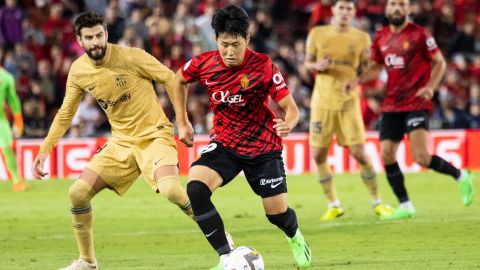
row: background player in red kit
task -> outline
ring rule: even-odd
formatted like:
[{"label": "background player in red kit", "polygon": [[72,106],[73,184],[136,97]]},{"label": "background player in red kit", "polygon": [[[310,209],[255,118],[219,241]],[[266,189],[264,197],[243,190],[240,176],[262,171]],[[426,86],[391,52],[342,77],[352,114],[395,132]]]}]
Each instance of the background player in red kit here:
[{"label": "background player in red kit", "polygon": [[[388,74],[388,82],[382,109],[382,115],[380,127],[381,153],[389,183],[399,201],[401,206],[392,214],[381,219],[394,219],[409,218],[415,216],[415,209],[409,199],[404,183],[404,177],[395,158],[399,144],[406,132],[409,137],[414,161],[423,166],[451,176],[458,182],[462,196],[463,204],[467,206],[471,204],[473,197],[473,174],[466,171],[460,170],[438,156],[430,154],[427,148],[428,134],[428,112],[431,108],[431,99],[445,71],[446,63],[434,39],[424,28],[408,21],[408,16],[410,5],[409,0],[388,0],[386,8],[386,14],[390,24],[377,32],[372,47],[372,64],[357,81],[361,83],[366,82],[376,77],[384,66]],[[351,82],[345,86],[349,90],[356,82]]]},{"label": "background player in red kit", "polygon": [[[229,182],[243,170],[249,184],[255,193],[262,197],[264,208],[269,221],[284,231],[298,267],[308,267],[311,259],[310,249],[298,228],[296,214],[287,204],[287,188],[283,160],[281,155],[282,147],[281,137],[287,136],[297,123],[299,115],[297,107],[280,73],[268,56],[246,49],[250,38],[248,34],[249,18],[244,9],[234,5],[217,10],[212,20],[212,26],[216,34],[216,39],[219,50],[202,53],[185,64],[176,74],[175,91],[175,108],[180,140],[187,146],[193,146],[193,130],[187,116],[186,107],[187,83],[198,81],[207,89],[212,110],[214,114],[210,145],[203,152],[199,159],[193,163],[189,173],[189,182],[187,186],[187,192],[191,202],[196,221],[210,243],[220,256],[220,262],[214,269],[223,269],[222,262],[231,249],[226,238],[223,222],[210,198],[213,191]],[[286,112],[284,120],[276,118],[267,105],[270,97]]]}]

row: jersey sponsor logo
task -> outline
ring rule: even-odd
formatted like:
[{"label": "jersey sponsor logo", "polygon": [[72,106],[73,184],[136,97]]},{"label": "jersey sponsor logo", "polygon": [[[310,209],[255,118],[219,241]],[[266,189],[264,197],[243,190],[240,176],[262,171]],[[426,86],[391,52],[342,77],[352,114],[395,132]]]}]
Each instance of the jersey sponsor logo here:
[{"label": "jersey sponsor logo", "polygon": [[245,101],[243,99],[241,94],[231,95],[230,96],[230,92],[228,90],[224,92],[223,91],[219,91],[215,92],[212,94],[212,99],[217,103],[224,103],[233,104],[239,106],[243,106],[245,105]]},{"label": "jersey sponsor logo", "polygon": [[190,60],[184,65],[183,70],[186,71],[190,65],[192,61],[193,60]]},{"label": "jersey sponsor logo", "polygon": [[249,85],[250,80],[249,80],[247,75],[244,74],[241,79],[240,82],[241,87],[243,88],[247,88]]},{"label": "jersey sponsor logo", "polygon": [[414,117],[416,118],[412,118],[407,121],[407,126],[415,127],[420,125],[421,124],[426,120],[425,117]]},{"label": "jersey sponsor logo", "polygon": [[284,178],[282,177],[277,177],[279,178],[274,178],[268,179],[262,178],[260,181],[260,185],[262,186],[264,186],[271,185],[269,186],[273,189],[277,187],[282,183]]},{"label": "jersey sponsor logo", "polygon": [[398,56],[394,53],[390,54],[388,54],[385,58],[385,65],[393,67],[395,69],[403,69],[405,66],[405,61],[403,57],[404,56]]},{"label": "jersey sponsor logo", "polygon": [[437,45],[435,39],[432,37],[430,37],[426,39],[426,42],[427,48],[429,51],[433,50],[437,48]]},{"label": "jersey sponsor logo", "polygon": [[117,99],[115,101],[98,99],[97,101],[100,106],[105,110],[107,110],[109,106],[112,107],[114,107],[119,104],[127,101],[130,100],[131,96],[130,93],[127,93],[121,96]]},{"label": "jersey sponsor logo", "polygon": [[285,84],[284,79],[280,72],[278,72],[274,74],[272,78],[273,82],[277,85],[276,88],[276,90],[279,90],[286,87],[286,82]]}]

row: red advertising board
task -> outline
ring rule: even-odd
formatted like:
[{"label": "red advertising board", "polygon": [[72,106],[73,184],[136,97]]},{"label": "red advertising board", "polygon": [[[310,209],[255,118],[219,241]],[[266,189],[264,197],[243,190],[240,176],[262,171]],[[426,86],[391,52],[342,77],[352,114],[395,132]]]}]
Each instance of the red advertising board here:
[{"label": "red advertising board", "polygon": [[[458,167],[474,169],[480,169],[480,131],[453,130],[455,131],[435,131],[431,132],[428,146],[431,152],[440,156]],[[83,139],[65,139],[60,141],[47,161],[45,168],[51,177],[66,178],[77,178],[94,152],[105,143],[106,138],[85,138]],[[302,174],[316,171],[316,167],[310,155],[307,134],[293,134],[284,139],[284,147],[283,156],[287,174]],[[32,179],[31,164],[38,152],[41,140],[18,140],[14,146],[21,175],[27,179]],[[339,173],[358,171],[358,164],[348,154],[348,150],[334,143],[329,151],[328,162],[333,172]],[[187,148],[178,142],[180,172],[184,175],[188,173],[188,168],[193,161],[200,156],[201,151],[207,147],[209,142],[208,136],[196,136],[194,148]],[[367,133],[365,146],[367,152],[377,172],[383,170],[380,153],[380,144],[377,132]],[[406,138],[399,146],[397,157],[400,167],[407,172],[415,172],[423,170],[411,157],[409,142]],[[4,159],[0,157],[0,180],[9,179]]]}]

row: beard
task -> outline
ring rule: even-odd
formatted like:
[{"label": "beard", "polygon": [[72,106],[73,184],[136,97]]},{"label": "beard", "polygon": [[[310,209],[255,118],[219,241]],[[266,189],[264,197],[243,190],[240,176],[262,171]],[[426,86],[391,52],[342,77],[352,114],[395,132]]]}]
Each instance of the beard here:
[{"label": "beard", "polygon": [[387,16],[389,23],[397,27],[402,25],[404,24],[406,20],[406,16],[395,17],[394,14],[391,14]]},{"label": "beard", "polygon": [[[85,50],[86,54],[92,59],[97,61],[103,59],[106,53],[106,45],[102,46],[96,46],[89,49],[90,50]],[[93,51],[99,49],[100,49],[100,52],[95,52],[95,55]]]}]

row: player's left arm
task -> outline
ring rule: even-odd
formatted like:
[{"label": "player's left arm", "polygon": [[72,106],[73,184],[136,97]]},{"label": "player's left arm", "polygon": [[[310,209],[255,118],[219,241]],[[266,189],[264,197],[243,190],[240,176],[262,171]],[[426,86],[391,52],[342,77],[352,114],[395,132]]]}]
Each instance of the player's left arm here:
[{"label": "player's left arm", "polygon": [[23,133],[23,126],[24,128],[20,100],[17,94],[16,95],[15,82],[13,76],[11,76],[8,81],[7,90],[7,100],[10,107],[12,111],[14,118],[14,134],[16,137],[20,137]]},{"label": "player's left arm", "polygon": [[147,78],[163,85],[165,88],[170,99],[173,104],[174,101],[174,94],[173,85],[175,77],[175,73],[156,59],[155,57],[148,53],[135,47],[132,51],[132,56],[133,62],[141,76]]},{"label": "player's left arm", "polygon": [[446,62],[441,52],[438,47],[434,38],[425,30],[422,40],[422,48],[424,55],[430,59],[431,63],[431,70],[430,79],[425,86],[417,91],[416,96],[421,96],[426,100],[430,100],[433,96],[435,91],[444,75],[446,70]]},{"label": "player's left arm", "polygon": [[283,137],[287,136],[295,127],[299,120],[299,111],[297,106],[293,98],[292,94],[288,94],[288,95],[284,97],[280,100],[276,102],[285,112],[285,120],[278,118],[272,120],[276,123],[273,127],[276,131],[278,136]]}]

